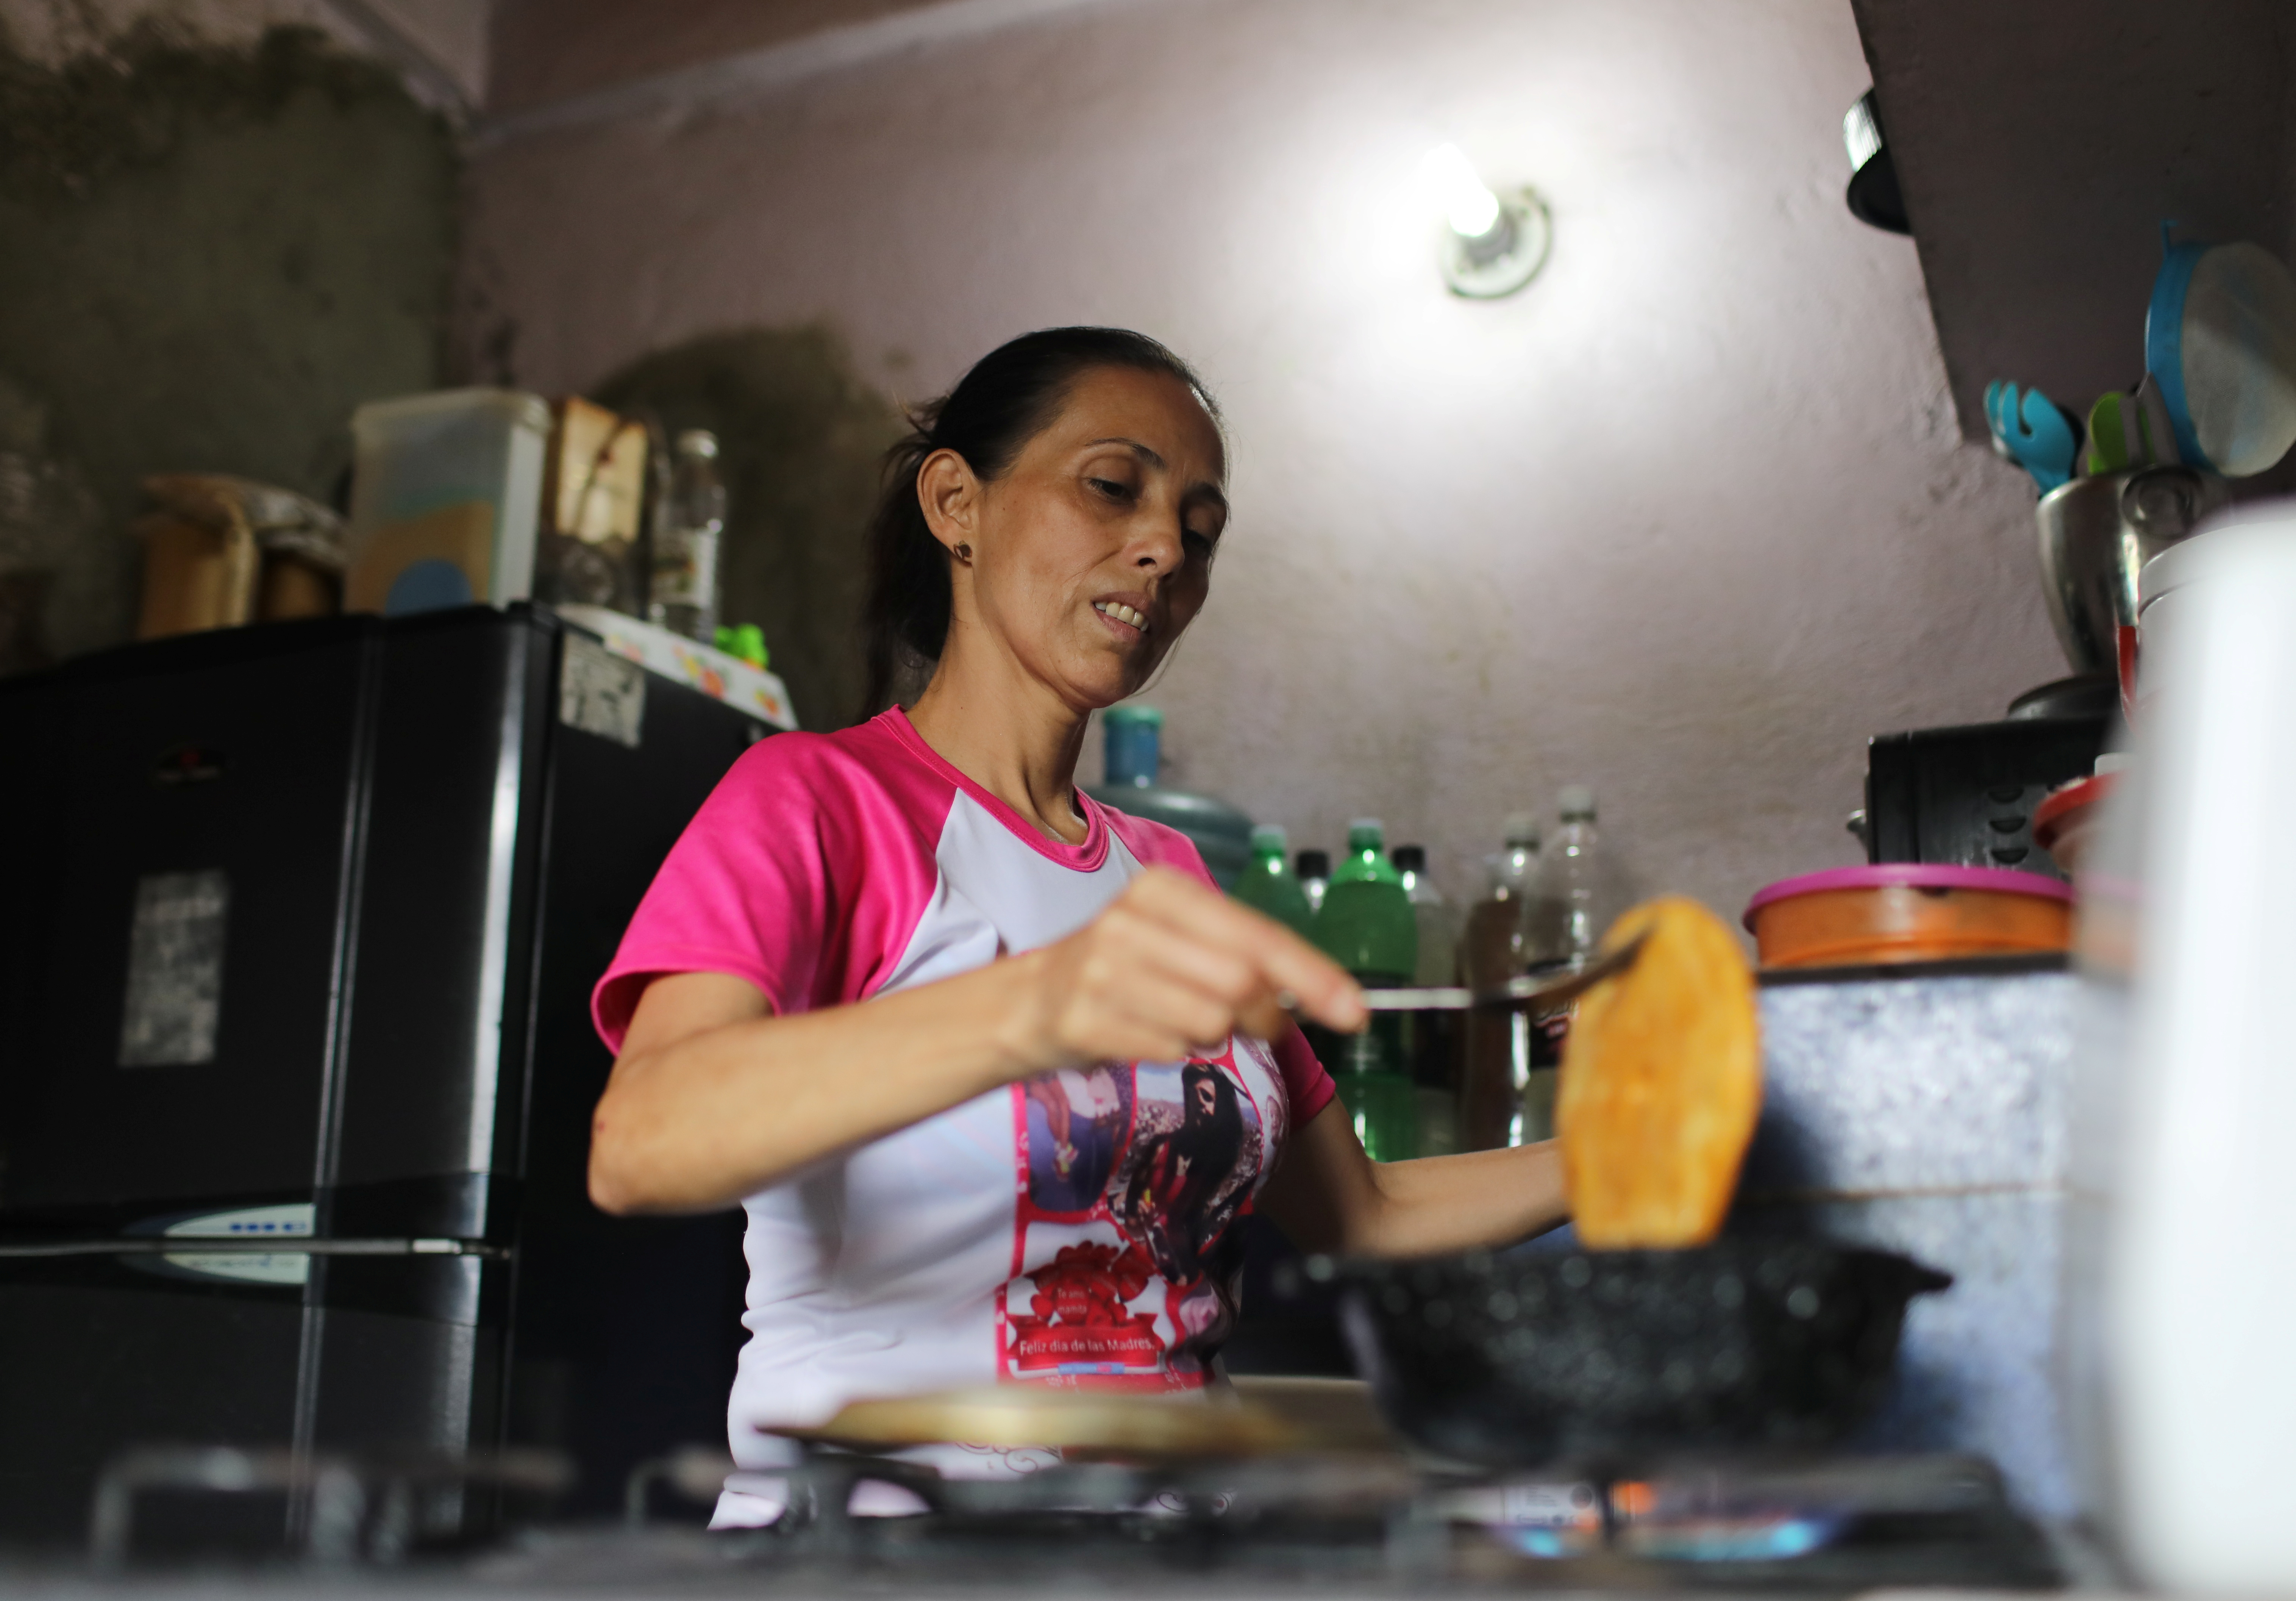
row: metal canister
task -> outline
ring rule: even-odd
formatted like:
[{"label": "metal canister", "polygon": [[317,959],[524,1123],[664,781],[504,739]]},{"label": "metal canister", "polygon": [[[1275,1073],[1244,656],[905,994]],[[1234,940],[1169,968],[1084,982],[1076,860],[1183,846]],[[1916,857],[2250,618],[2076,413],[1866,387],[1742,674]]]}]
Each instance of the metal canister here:
[{"label": "metal canister", "polygon": [[2078,672],[2110,672],[2117,669],[2116,628],[2137,622],[2137,574],[2145,562],[2193,531],[2202,517],[2225,504],[2229,496],[2224,479],[2182,465],[2153,465],[2074,479],[2041,497],[2038,512],[2038,549],[2050,617],[2069,661]]}]

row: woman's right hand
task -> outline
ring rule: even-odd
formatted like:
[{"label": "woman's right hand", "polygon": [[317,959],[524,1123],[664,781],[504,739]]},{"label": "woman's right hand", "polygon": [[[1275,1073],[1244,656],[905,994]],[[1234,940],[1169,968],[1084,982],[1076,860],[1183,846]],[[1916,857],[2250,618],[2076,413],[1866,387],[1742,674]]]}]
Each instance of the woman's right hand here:
[{"label": "woman's right hand", "polygon": [[1086,928],[1058,942],[956,977],[864,1001],[775,1016],[763,994],[743,978],[703,971],[658,977],[644,991],[594,1122],[589,1183],[594,1202],[610,1213],[701,1211],[734,1203],[828,1156],[915,1123],[999,1085],[1061,1068],[1107,1061],[1173,1061],[1218,1051],[1235,1031],[1272,1039],[1286,1027],[1286,997],[1305,1014],[1339,1030],[1359,1029],[1368,1018],[1358,989],[1341,969],[1282,926],[1173,869],[1148,868]]},{"label": "woman's right hand", "polygon": [[1176,869],[1152,866],[1134,879],[1120,896],[1076,934],[1015,959],[1027,972],[1005,1049],[1018,1077],[1096,1061],[1174,1061],[1218,1051],[1234,1032],[1272,1040],[1288,1024],[1287,1000],[1303,1014],[1340,1031],[1355,1032],[1369,1020],[1358,987],[1341,968],[1288,929]]}]

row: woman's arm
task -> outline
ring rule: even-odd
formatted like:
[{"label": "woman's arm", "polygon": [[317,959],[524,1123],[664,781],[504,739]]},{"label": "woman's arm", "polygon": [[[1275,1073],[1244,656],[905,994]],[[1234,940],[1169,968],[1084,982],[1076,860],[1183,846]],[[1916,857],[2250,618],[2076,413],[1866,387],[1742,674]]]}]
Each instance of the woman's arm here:
[{"label": "woman's arm", "polygon": [[1555,1142],[1390,1163],[1374,1163],[1364,1152],[1343,1106],[1336,1097],[1298,1131],[1279,1168],[1263,1188],[1259,1206],[1301,1250],[1382,1257],[1423,1255],[1508,1244],[1554,1227],[1569,1215],[1560,1152]]},{"label": "woman's arm", "polygon": [[1343,971],[1286,929],[1174,870],[1150,867],[1086,928],[1057,943],[949,980],[852,1005],[787,1016],[771,1015],[763,996],[745,981],[718,973],[679,973],[655,980],[643,993],[594,1121],[588,1184],[594,1202],[610,1213],[704,1211],[729,1204],[824,1157],[901,1129],[1005,1083],[1058,1068],[1105,1060],[1174,1060],[1215,1047],[1234,1031],[1270,1038],[1288,1025],[1284,997],[1328,1026],[1353,1030],[1365,1018],[1357,989]]}]

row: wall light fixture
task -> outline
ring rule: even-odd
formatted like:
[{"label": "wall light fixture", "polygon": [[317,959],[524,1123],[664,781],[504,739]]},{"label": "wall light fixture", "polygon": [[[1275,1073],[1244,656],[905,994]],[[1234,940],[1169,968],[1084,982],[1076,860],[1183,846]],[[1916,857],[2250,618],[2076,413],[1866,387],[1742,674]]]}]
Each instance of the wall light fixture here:
[{"label": "wall light fixture", "polygon": [[1420,163],[1419,184],[1441,212],[1446,223],[1439,245],[1439,262],[1448,287],[1464,298],[1500,298],[1519,290],[1540,271],[1550,251],[1552,224],[1547,205],[1533,188],[1520,185],[1497,193],[1484,183],[1468,157],[1453,143],[1431,150]]}]

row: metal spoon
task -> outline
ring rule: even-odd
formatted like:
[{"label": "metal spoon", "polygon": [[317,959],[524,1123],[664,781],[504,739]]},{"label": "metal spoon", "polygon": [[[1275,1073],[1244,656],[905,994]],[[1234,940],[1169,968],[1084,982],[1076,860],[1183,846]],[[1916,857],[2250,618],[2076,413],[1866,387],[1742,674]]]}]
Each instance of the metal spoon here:
[{"label": "metal spoon", "polygon": [[1368,989],[1361,993],[1366,1007],[1373,1012],[1462,1010],[1481,1008],[1527,1011],[1535,1016],[1556,1013],[1595,984],[1626,971],[1636,962],[1647,935],[1637,935],[1634,940],[1574,972],[1547,975],[1525,975],[1482,990],[1456,987]]}]

